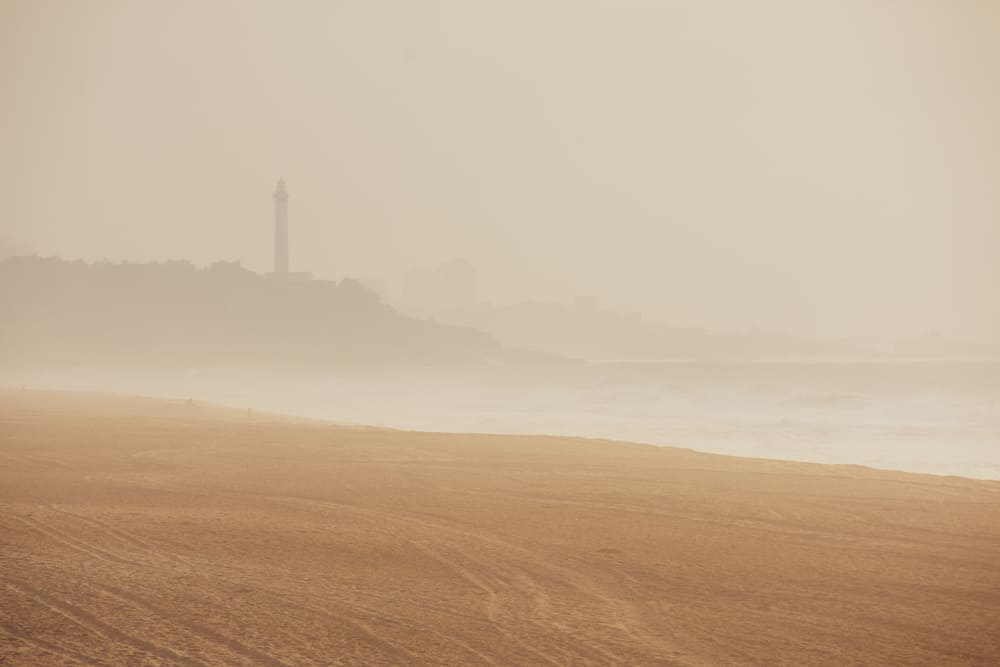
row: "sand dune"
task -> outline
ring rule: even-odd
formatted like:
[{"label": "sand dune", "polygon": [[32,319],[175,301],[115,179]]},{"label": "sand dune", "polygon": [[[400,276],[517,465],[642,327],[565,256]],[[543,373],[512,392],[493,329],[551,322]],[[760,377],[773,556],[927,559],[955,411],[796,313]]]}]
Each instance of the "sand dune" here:
[{"label": "sand dune", "polygon": [[896,473],[847,466],[828,466],[720,457],[682,450],[566,438],[447,435],[344,427],[161,400],[27,392],[0,393],[0,664],[36,665],[562,664],[1000,664],[1000,483]]}]

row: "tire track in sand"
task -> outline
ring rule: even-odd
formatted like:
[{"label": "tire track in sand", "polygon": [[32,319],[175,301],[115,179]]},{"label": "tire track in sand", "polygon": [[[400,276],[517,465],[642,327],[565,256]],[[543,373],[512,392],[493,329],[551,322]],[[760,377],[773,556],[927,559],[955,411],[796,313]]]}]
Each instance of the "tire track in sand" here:
[{"label": "tire track in sand", "polygon": [[134,534],[111,525],[104,521],[91,517],[84,516],[61,508],[51,503],[48,507],[53,511],[63,515],[68,516],[87,524],[94,528],[148,553],[159,559],[171,561],[189,568],[195,567],[189,561],[177,555],[158,548]]},{"label": "tire track in sand", "polygon": [[[268,665],[272,667],[288,667],[285,663],[262,651],[255,649],[210,628],[183,620],[137,594],[103,583],[88,581],[88,585],[160,617],[174,625],[187,631],[202,640],[260,664]],[[138,538],[131,537],[123,531],[108,527],[101,522],[50,506],[53,511],[76,518],[95,529],[120,540],[141,548],[148,553],[158,557],[164,557],[163,553],[147,545]],[[72,538],[76,545],[66,542],[67,546],[89,553],[94,552],[102,554],[115,561],[143,567],[148,565],[119,557],[107,550],[100,549],[82,540]],[[50,537],[57,539],[53,535],[46,533]]]},{"label": "tire track in sand", "polygon": [[486,594],[487,600],[485,607],[485,612],[493,628],[498,632],[526,650],[549,664],[558,665],[565,664],[551,654],[535,648],[507,629],[500,623],[497,613],[498,609],[499,597],[497,589],[487,583],[479,576],[459,563],[454,559],[444,555],[440,549],[429,547],[411,540],[407,540],[413,547],[457,574],[461,578]]},{"label": "tire track in sand", "polygon": [[[607,608],[615,623],[605,625],[622,633],[627,641],[661,652],[669,652],[671,647],[660,637],[646,628],[636,612],[627,601],[613,598],[604,593],[593,583],[567,567],[554,565],[530,550],[497,537],[472,531],[465,528],[413,516],[395,516],[391,519],[417,525],[507,553],[513,557],[507,559],[513,564],[518,556],[534,570],[548,573],[551,577],[572,588],[579,594]],[[627,656],[610,652],[592,641],[589,645],[570,641],[571,650],[583,654],[598,655],[614,664],[628,662]],[[464,549],[459,552],[462,557],[477,565],[483,572],[496,571],[495,579],[505,584],[509,583],[502,576],[504,567],[498,564],[499,559],[488,559],[489,565],[483,562],[483,557],[476,558],[471,555],[472,550]],[[530,584],[523,592],[544,593],[545,589],[534,582],[523,566],[508,565],[506,575],[518,579],[526,579]],[[541,625],[532,619],[521,618],[526,622]],[[603,645],[608,641],[597,641]],[[675,664],[665,660],[664,664]]]},{"label": "tire track in sand", "polygon": [[[411,631],[429,633],[474,655],[486,664],[494,665],[498,664],[491,658],[460,639],[437,630],[431,626],[404,618],[389,615],[379,608],[359,603],[354,599],[327,589],[313,592],[314,600],[309,603],[290,599],[284,590],[258,584],[257,589],[275,599],[275,603],[308,612],[313,615],[325,617],[333,621],[353,624],[352,620],[333,614],[324,608],[317,606],[317,602],[328,604],[332,603],[346,608],[359,615],[367,616],[371,621],[404,626]],[[442,606],[423,604],[407,601],[418,608],[447,614],[468,620],[489,623],[478,616],[459,613]],[[391,651],[404,653],[412,658],[420,658],[402,646],[384,639],[374,629],[370,628],[369,637],[379,644],[387,643],[391,645]],[[247,581],[238,581],[219,575],[212,575],[214,581],[224,581],[235,586],[245,586]],[[365,596],[394,603],[400,602],[396,597],[363,592]],[[368,625],[358,629],[364,632]]]},{"label": "tire track in sand", "polygon": [[[440,563],[487,596],[485,612],[489,623],[497,632],[549,664],[558,665],[564,664],[549,654],[534,648],[501,625],[497,614],[499,599],[497,589],[469,570],[458,564],[435,549],[418,543],[408,538],[406,542],[432,559]],[[329,504],[322,501],[310,501],[292,497],[269,496],[260,497],[281,505],[321,507]],[[350,509],[358,513],[368,514],[375,513],[371,510],[350,506]],[[388,519],[401,523],[400,517],[382,517],[383,520]],[[478,651],[472,649],[477,655],[483,655]],[[346,506],[337,505],[341,510]],[[386,533],[386,528],[379,531]],[[394,534],[390,531],[386,534]]]},{"label": "tire track in sand", "polygon": [[417,660],[421,657],[400,645],[380,635],[378,631],[363,621],[336,615],[309,604],[291,600],[281,592],[270,589],[265,589],[266,593],[274,598],[275,604],[306,612],[314,616],[321,616],[332,622],[346,624],[352,627],[362,635],[370,644],[379,648],[384,652],[404,661],[400,664],[413,664],[413,660]]},{"label": "tire track in sand", "polygon": [[[474,586],[485,592],[488,597],[486,609],[489,620],[497,630],[531,652],[550,661],[562,659],[576,665],[580,660],[595,659],[612,665],[628,661],[626,657],[613,653],[594,643],[583,643],[573,640],[565,633],[555,633],[538,621],[511,609],[510,620],[534,627],[533,631],[526,633],[522,629],[510,630],[501,627],[499,613],[503,591],[522,595],[537,607],[537,599],[546,596],[546,589],[531,576],[525,566],[516,564],[518,558],[530,564],[530,568],[543,572],[586,597],[610,609],[613,616],[617,617],[623,613],[618,602],[579,582],[575,574],[565,568],[552,565],[534,552],[496,537],[415,516],[381,516],[382,521],[390,521],[419,528],[507,554],[506,559],[475,554],[475,549],[454,547],[449,551],[434,543],[407,541],[433,559],[437,560]],[[520,638],[526,635],[541,640],[549,652],[540,651]],[[644,642],[642,638],[629,627],[621,626],[620,630],[633,641]],[[378,516],[377,510],[362,510]]]},{"label": "tire track in sand", "polygon": [[[520,568],[504,570],[495,559],[473,557],[469,549],[452,549],[447,553],[438,543],[405,539],[407,543],[450,570],[485,595],[485,619],[498,633],[549,664],[577,664],[582,660],[596,660],[608,664],[619,664],[628,659],[593,643],[583,644],[564,634],[561,641],[540,623],[521,614],[511,613],[510,620],[534,626],[535,630],[526,633],[521,629],[508,629],[501,616],[503,589],[531,597],[532,591],[545,590]],[[616,617],[619,613],[616,602],[579,584],[565,569],[553,566],[528,550],[495,537],[412,515],[387,514],[376,509],[327,501],[289,496],[261,495],[257,497],[282,505],[313,508],[321,511],[332,508],[370,517],[373,521],[373,530],[398,538],[400,533],[387,527],[389,523],[438,534],[520,556],[600,604],[611,606]],[[544,649],[536,648],[521,638],[527,634],[544,643]],[[509,580],[513,571],[516,579],[529,582],[528,588],[513,586]],[[643,641],[633,632],[626,628],[622,633],[632,641]],[[470,563],[468,567],[459,561]]]},{"label": "tire track in sand", "polygon": [[88,581],[87,585],[151,614],[155,615],[175,626],[182,628],[203,641],[214,645],[259,664],[267,665],[271,667],[288,667],[288,665],[267,653],[251,647],[201,624],[181,619],[178,615],[135,593],[108,584]]},{"label": "tire track in sand", "polygon": [[341,604],[357,610],[384,621],[391,621],[405,626],[411,630],[432,634],[460,649],[474,655],[488,665],[497,665],[497,662],[468,643],[456,637],[446,634],[427,625],[387,616],[376,609],[341,599]]},{"label": "tire track in sand", "polygon": [[76,661],[82,664],[100,666],[105,664],[91,657],[73,650],[33,636],[17,629],[17,628],[6,623],[0,622],[0,630],[17,639],[31,645],[64,658]]},{"label": "tire track in sand", "polygon": [[[145,610],[152,612],[205,641],[218,646],[256,662],[274,667],[288,667],[268,654],[243,644],[232,638],[200,625],[182,621],[136,594],[132,594],[114,587],[89,581],[88,584]],[[132,566],[147,567],[147,564],[123,558],[107,550],[98,548],[80,539],[57,534],[38,525],[37,521],[22,517],[12,516],[26,525],[56,542],[79,552],[101,560],[115,562]],[[114,536],[112,532],[101,526],[96,521],[89,524]],[[84,518],[69,512],[54,510],[74,517]],[[158,551],[146,549],[152,553],[158,555]]]},{"label": "tire track in sand", "polygon": [[131,566],[141,566],[142,564],[136,561],[116,555],[98,547],[96,547],[56,529],[43,526],[35,519],[11,514],[10,517],[26,526],[30,529],[47,537],[53,541],[72,550],[82,553],[98,560]]},{"label": "tire track in sand", "polygon": [[[104,583],[88,582],[89,585],[132,605],[153,613],[205,641],[260,664],[276,667],[287,667],[287,665],[271,655],[242,643],[228,636],[200,624],[182,620],[162,607],[135,593]],[[385,652],[405,661],[416,659],[416,655],[380,636],[376,630],[361,622],[331,615],[316,608],[306,608],[302,605],[288,600],[272,591],[271,595],[277,597],[276,603],[304,610],[324,616],[331,620],[349,625],[366,638],[369,643]],[[160,551],[143,540],[125,531],[109,526],[104,522],[61,509],[54,505],[50,505],[51,510],[74,518],[111,537],[140,548],[156,557],[173,556]],[[173,562],[180,562],[189,567],[189,563],[179,557],[172,557]],[[81,539],[76,542],[86,545]],[[195,569],[195,574],[203,575]]]},{"label": "tire track in sand", "polygon": [[205,663],[177,653],[171,649],[128,634],[120,629],[99,619],[89,612],[67,601],[44,592],[24,580],[10,576],[0,576],[0,581],[13,590],[43,606],[53,612],[66,618],[89,631],[113,642],[127,645],[163,660],[195,667],[208,667]]}]

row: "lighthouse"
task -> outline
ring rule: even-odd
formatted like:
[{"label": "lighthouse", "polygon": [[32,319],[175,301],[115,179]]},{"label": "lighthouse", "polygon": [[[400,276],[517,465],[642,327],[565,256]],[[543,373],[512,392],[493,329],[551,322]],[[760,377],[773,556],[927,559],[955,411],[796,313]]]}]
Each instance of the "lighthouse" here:
[{"label": "lighthouse", "polygon": [[283,276],[289,273],[288,219],[287,207],[288,197],[284,179],[279,179],[273,196],[275,201],[274,216],[274,273],[279,276]]}]

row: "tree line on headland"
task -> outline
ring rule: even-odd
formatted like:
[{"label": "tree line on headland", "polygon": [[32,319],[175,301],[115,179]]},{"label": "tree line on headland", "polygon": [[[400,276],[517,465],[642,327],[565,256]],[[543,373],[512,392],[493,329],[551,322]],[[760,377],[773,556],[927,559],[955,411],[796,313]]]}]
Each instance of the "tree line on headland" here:
[{"label": "tree line on headland", "polygon": [[499,306],[483,303],[469,303],[429,310],[402,303],[399,311],[357,280],[302,280],[255,273],[234,262],[218,262],[204,269],[187,262],[140,263],[84,262],[21,255],[0,263],[0,365],[61,367],[158,366],[182,368],[268,366],[318,367],[335,364],[452,364],[498,360],[535,363],[564,363],[573,359],[664,360],[895,359],[1000,359],[1000,346],[930,336],[873,347],[843,342],[815,340],[770,332],[716,333],[677,327],[594,308],[592,304],[525,303]]},{"label": "tree line on headland", "polygon": [[403,315],[381,301],[379,297],[356,281],[285,280],[249,271],[234,262],[219,262],[201,270],[189,262],[125,263],[68,261],[56,258],[14,257],[0,263],[0,307],[4,314],[0,338],[3,364],[69,366],[141,365],[187,367],[260,365],[265,366],[370,363],[458,363],[484,360],[502,353],[501,345],[491,335],[466,327],[444,325]]}]

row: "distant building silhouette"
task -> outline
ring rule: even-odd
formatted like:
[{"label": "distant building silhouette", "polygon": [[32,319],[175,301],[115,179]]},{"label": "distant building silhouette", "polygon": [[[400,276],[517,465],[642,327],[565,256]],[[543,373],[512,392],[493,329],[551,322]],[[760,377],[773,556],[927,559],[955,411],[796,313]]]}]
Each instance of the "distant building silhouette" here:
[{"label": "distant building silhouette", "polygon": [[289,196],[283,179],[279,179],[273,196],[275,201],[274,218],[274,267],[272,277],[287,279],[308,280],[312,278],[312,274],[307,272],[290,272],[288,225],[288,211],[287,204]]},{"label": "distant building silhouette", "polygon": [[474,306],[477,298],[477,278],[475,268],[468,262],[461,259],[455,259],[440,266],[433,270],[411,270],[405,277],[402,285],[401,304],[409,311],[422,316],[434,316],[446,311]]}]

